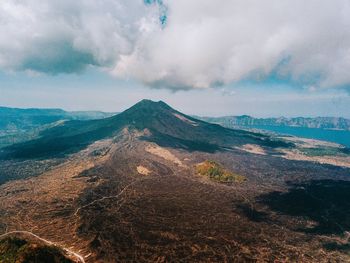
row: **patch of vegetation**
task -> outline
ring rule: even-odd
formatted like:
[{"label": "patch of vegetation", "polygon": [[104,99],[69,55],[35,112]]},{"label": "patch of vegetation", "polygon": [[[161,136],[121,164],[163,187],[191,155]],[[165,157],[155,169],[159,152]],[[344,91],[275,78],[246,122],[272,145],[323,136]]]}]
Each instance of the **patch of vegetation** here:
[{"label": "patch of vegetation", "polygon": [[199,174],[203,176],[207,176],[210,179],[217,182],[232,182],[241,183],[245,181],[246,181],[246,177],[229,171],[214,161],[210,161],[206,160],[205,162],[201,163],[196,166],[196,170],[197,174]]},{"label": "patch of vegetation", "polygon": [[304,154],[308,156],[340,156],[344,157],[348,156],[350,152],[349,152],[347,148],[326,147],[325,147],[321,147],[323,148],[301,148],[300,151]]},{"label": "patch of vegetation", "polygon": [[73,261],[65,257],[60,249],[52,246],[46,246],[29,243],[28,241],[22,239],[16,238],[7,238],[0,241],[0,263],[44,263],[48,262],[55,263],[73,263]]}]

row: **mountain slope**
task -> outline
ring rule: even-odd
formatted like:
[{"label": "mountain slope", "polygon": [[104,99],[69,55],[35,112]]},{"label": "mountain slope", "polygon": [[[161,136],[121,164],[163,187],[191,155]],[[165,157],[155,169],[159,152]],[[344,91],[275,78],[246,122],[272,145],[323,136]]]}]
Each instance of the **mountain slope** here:
[{"label": "mountain slope", "polygon": [[[87,263],[106,262],[304,262],[348,262],[348,233],[350,226],[349,210],[350,186],[349,169],[307,161],[295,161],[277,156],[275,146],[284,142],[274,141],[268,136],[237,130],[232,130],[194,119],[171,108],[163,102],[142,101],[120,114],[107,119],[90,121],[70,121],[42,132],[41,139],[7,148],[4,153],[25,157],[48,157],[40,159],[8,160],[0,162],[0,199],[0,234],[28,231],[38,237],[58,245],[63,250],[73,252]],[[73,153],[51,165],[48,161],[54,161],[59,153]],[[202,172],[197,169],[207,163],[216,165],[208,167]],[[45,165],[50,168],[40,171]]]},{"label": "mountain slope", "polygon": [[192,118],[173,109],[162,101],[156,102],[148,100],[143,100],[120,114],[105,119],[85,121],[68,121],[49,129],[43,131],[38,139],[27,142],[13,145],[2,150],[2,155],[17,158],[46,157],[51,155],[77,151],[98,140],[114,137],[125,128],[140,131],[147,131],[149,135],[144,137],[145,140],[154,141],[161,145],[183,148],[190,150],[214,151],[219,148],[229,148],[243,144],[252,143],[272,147],[282,146],[287,147],[291,145],[282,141],[273,140],[269,136],[240,130],[233,130],[229,129]]}]

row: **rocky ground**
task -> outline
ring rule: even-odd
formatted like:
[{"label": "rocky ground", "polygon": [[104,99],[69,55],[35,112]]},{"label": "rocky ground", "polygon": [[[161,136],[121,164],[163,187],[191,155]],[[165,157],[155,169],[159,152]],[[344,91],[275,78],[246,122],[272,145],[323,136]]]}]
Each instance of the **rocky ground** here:
[{"label": "rocky ground", "polygon": [[[293,138],[277,138],[269,135],[239,130],[232,130],[200,121],[179,112],[164,103],[144,100],[122,113],[107,119],[82,122],[78,121],[67,122],[47,130],[36,139],[0,150],[0,236],[9,237],[18,232],[53,245],[73,256],[79,262],[350,262],[349,234],[350,228],[350,170],[340,158],[348,158],[348,149],[333,145]],[[332,162],[325,162],[327,155]]]},{"label": "rocky ground", "polygon": [[[86,262],[301,262],[350,262],[349,248],[350,212],[350,186],[349,169],[303,161],[294,161],[253,151],[248,152],[238,149],[217,151],[212,153],[159,146],[142,138],[143,134],[124,131],[118,138],[99,141],[82,151],[71,156],[39,176],[8,182],[0,186],[0,227],[2,233],[21,230],[29,231],[83,257]],[[214,160],[233,172],[248,178],[244,183],[217,183],[195,173],[195,165],[206,160]]]}]

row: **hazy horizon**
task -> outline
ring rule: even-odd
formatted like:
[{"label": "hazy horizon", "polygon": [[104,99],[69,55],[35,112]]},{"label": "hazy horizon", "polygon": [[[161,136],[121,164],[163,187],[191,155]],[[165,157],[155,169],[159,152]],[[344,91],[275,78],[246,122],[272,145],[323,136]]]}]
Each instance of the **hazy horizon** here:
[{"label": "hazy horizon", "polygon": [[[342,118],[349,119],[350,117],[336,116],[321,116],[317,115],[313,116],[299,115],[292,116],[280,115],[271,115],[261,116],[249,114],[241,113],[243,114],[233,114],[211,115],[195,114],[184,112],[180,109],[173,106],[169,104],[170,106],[179,111],[191,116],[206,117],[222,117],[239,116],[243,116],[245,115],[256,118],[277,118],[281,117],[290,118],[296,118],[300,117],[305,118],[315,118],[319,117],[328,118],[326,117],[335,118]],[[62,110],[68,112],[87,112],[91,111],[92,112],[112,113],[118,114],[131,107],[138,102],[142,100],[142,99],[138,101],[125,108],[121,108],[120,110],[112,111],[106,111],[98,109],[91,108],[91,109],[87,108],[74,110],[76,109],[72,108],[74,109],[69,109],[61,107],[40,107],[32,106],[26,107],[7,105],[0,105],[0,107],[8,108],[21,109],[34,109],[47,110],[45,109]],[[162,101],[168,104],[166,100],[156,100],[150,99],[148,100],[157,101]]]}]

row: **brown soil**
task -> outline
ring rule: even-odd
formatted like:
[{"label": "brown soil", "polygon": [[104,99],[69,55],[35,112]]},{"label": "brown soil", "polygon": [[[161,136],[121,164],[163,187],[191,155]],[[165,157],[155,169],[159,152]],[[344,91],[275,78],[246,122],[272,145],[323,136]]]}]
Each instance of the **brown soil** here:
[{"label": "brown soil", "polygon": [[[27,230],[84,256],[87,262],[350,262],[349,249],[345,234],[350,230],[349,209],[349,170],[306,162],[291,161],[277,157],[253,154],[239,150],[208,153],[161,147],[142,140],[126,131],[118,140],[102,141],[91,146],[86,150],[72,156],[63,163],[37,177],[9,182],[0,187],[0,231]],[[205,180],[195,174],[195,165],[206,160],[214,160],[233,172],[245,176],[248,180],[242,183],[221,183]],[[332,198],[328,191],[334,189],[340,190]],[[146,170],[151,172],[145,176]]]}]

